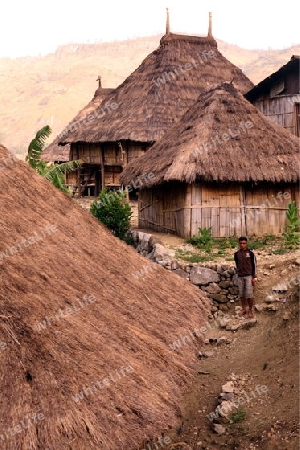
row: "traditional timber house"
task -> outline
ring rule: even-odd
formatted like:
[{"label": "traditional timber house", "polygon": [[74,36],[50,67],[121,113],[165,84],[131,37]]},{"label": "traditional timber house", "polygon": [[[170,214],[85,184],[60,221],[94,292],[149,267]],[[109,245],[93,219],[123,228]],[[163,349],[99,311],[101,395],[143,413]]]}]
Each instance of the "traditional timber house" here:
[{"label": "traditional timber house", "polygon": [[300,56],[293,55],[290,61],[249,91],[245,96],[249,101],[253,104],[265,115],[279,124],[296,136],[300,136],[300,77],[299,73],[300,63]]},{"label": "traditional timber house", "polygon": [[88,178],[91,165],[97,177],[90,195],[97,195],[100,188],[105,186],[120,187],[120,174],[129,163],[142,155],[172,127],[193,104],[201,92],[224,81],[232,82],[243,94],[254,86],[241,70],[228,61],[218,50],[216,40],[212,37],[211,15],[210,17],[208,36],[203,37],[173,34],[170,31],[168,18],[166,33],[161,39],[159,48],[146,57],[139,67],[117,88],[110,95],[108,101],[104,100],[95,110],[90,112],[80,126],[74,126],[76,119],[63,131],[58,144],[70,145],[70,159],[82,159],[86,163],[80,170],[79,180]]},{"label": "traditional timber house", "polygon": [[129,164],[121,176],[121,183],[128,184],[145,173],[153,173],[152,180],[142,187],[139,193],[139,226],[162,232],[170,232],[186,238],[196,234],[199,228],[212,227],[213,236],[247,235],[282,232],[285,221],[285,210],[290,200],[299,199],[299,140],[277,124],[269,120],[250,103],[228,82],[202,93],[193,106],[171,130],[140,159]]},{"label": "traditional timber house", "polygon": [[[107,102],[114,89],[102,88],[100,75],[97,80],[98,82],[98,88],[95,92],[93,99],[85,106],[67,126],[64,130],[43,152],[43,160],[53,163],[58,163],[65,162],[79,158],[74,157],[71,154],[71,145],[60,146],[59,142],[68,131],[75,130],[84,124],[88,119],[89,114],[95,111],[96,108],[103,103],[105,99]],[[89,164],[84,163],[81,170],[67,174],[67,184],[73,187],[74,190],[79,196],[89,194],[94,195],[95,190],[97,193],[101,187],[98,166],[93,164],[92,157]]]}]

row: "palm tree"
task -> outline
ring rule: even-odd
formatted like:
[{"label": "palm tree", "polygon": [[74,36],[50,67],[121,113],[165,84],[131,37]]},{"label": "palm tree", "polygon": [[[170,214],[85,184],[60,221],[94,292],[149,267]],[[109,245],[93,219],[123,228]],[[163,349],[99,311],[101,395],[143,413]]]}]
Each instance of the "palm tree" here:
[{"label": "palm tree", "polygon": [[46,125],[37,132],[35,137],[30,143],[28,147],[28,153],[25,159],[28,163],[35,171],[48,180],[56,187],[66,193],[69,193],[68,189],[64,187],[65,178],[65,174],[74,171],[81,166],[82,162],[81,160],[77,160],[71,161],[65,163],[57,164],[50,165],[41,159],[42,152],[45,146],[46,139],[49,137],[52,131],[49,125]]}]

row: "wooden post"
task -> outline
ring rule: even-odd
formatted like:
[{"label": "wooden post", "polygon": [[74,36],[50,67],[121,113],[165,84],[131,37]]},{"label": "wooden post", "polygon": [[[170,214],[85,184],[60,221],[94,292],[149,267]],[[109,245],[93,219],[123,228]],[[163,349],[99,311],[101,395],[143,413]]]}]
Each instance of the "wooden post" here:
[{"label": "wooden post", "polygon": [[101,189],[103,190],[105,187],[105,175],[104,158],[104,145],[101,145],[101,150],[100,154],[101,160]]},{"label": "wooden post", "polygon": [[170,23],[169,12],[169,8],[166,8],[167,13],[166,24],[166,34],[170,33]]},{"label": "wooden post", "polygon": [[210,37],[214,36],[212,34],[212,12],[209,12],[209,23],[208,36]]}]

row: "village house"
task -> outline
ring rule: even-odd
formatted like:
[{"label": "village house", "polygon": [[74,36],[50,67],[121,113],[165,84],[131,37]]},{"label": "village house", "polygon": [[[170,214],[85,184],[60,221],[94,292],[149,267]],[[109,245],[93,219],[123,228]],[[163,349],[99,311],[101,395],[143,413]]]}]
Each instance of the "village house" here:
[{"label": "village house", "polygon": [[262,113],[282,126],[293,134],[299,137],[300,129],[300,77],[299,73],[300,63],[300,56],[292,55],[290,61],[250,90],[245,96],[248,100],[258,108]]},{"label": "village house", "polygon": [[258,109],[246,100],[242,94],[229,83],[224,83],[201,94],[191,108],[171,130],[142,157],[128,165],[121,176],[121,181],[125,186],[144,173],[153,173],[152,180],[139,190],[139,227],[152,229],[158,232],[168,232],[187,238],[198,233],[199,228],[211,228],[214,236],[279,234],[284,230],[286,205],[293,200],[299,201],[299,138],[293,136],[282,127],[264,116]]},{"label": "village house", "polygon": [[[75,175],[68,176],[67,183],[73,186],[77,184],[77,192],[81,195],[95,196],[106,186],[113,189],[121,187],[120,175],[127,165],[141,156],[171,128],[193,104],[201,92],[224,81],[232,82],[241,92],[246,93],[254,85],[240,69],[227,60],[218,50],[217,43],[212,34],[212,24],[210,15],[208,35],[204,37],[174,34],[170,32],[169,20],[167,15],[166,34],[162,37],[159,47],[145,58],[141,64],[125,81],[97,105],[92,103],[88,104],[88,114],[86,108],[65,128],[55,142],[55,148],[47,148],[43,158],[53,162],[55,150],[59,156],[71,160],[81,159],[84,163]],[[62,150],[57,150],[57,143]]]}]

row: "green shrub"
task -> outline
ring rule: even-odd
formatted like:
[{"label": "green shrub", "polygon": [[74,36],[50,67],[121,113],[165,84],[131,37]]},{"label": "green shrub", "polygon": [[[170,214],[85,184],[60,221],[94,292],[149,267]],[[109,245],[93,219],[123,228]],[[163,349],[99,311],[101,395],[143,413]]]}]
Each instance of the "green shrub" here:
[{"label": "green shrub", "polygon": [[246,412],[241,408],[240,408],[233,412],[231,416],[231,420],[235,423],[241,422],[241,421],[245,420],[246,414]]},{"label": "green shrub", "polygon": [[283,235],[285,239],[285,245],[289,248],[297,248],[300,244],[300,224],[299,211],[294,200],[288,204],[288,209],[286,213],[287,224],[285,228]]},{"label": "green shrub", "polygon": [[214,239],[212,236],[212,229],[211,227],[207,228],[203,227],[205,228],[199,228],[198,231],[198,235],[196,235],[192,237],[187,241],[190,243],[198,247],[199,248],[204,248],[206,252],[210,252]]},{"label": "green shrub", "polygon": [[101,222],[117,237],[123,240],[126,240],[126,235],[130,225],[130,219],[132,214],[130,205],[126,202],[126,195],[125,191],[109,191],[105,189],[100,192],[97,201],[92,202],[90,209],[91,213]]}]

